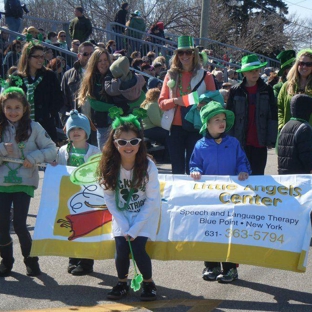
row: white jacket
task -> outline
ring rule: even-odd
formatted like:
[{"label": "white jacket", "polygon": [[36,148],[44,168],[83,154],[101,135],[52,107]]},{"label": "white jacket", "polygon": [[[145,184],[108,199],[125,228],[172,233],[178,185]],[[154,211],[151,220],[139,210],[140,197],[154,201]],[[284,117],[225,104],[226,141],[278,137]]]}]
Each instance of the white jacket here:
[{"label": "white jacket", "polygon": [[[67,165],[67,162],[69,158],[69,155],[67,151],[67,145],[63,145],[59,150],[57,156],[57,163],[61,165]],[[84,157],[84,161],[87,162],[88,158],[92,156],[93,155],[101,153],[100,149],[97,147],[93,145],[88,144],[88,148],[87,152]]]},{"label": "white jacket", "polygon": [[[115,195],[115,191],[109,190],[104,190],[104,196],[106,204],[113,217],[112,226],[112,233],[114,237],[128,235],[135,239],[138,236],[148,237],[152,240],[155,240],[160,214],[161,201],[160,192],[160,188],[158,178],[158,170],[155,164],[149,158],[148,166],[148,170],[149,179],[145,186],[134,192],[129,203],[128,209],[124,210],[119,210],[116,205]],[[129,171],[121,167],[120,172],[120,182],[119,180],[120,189],[118,202],[120,207],[122,207],[126,204],[127,195],[123,199],[121,194],[125,194],[125,190],[130,188],[124,187],[122,186],[127,186],[131,182],[133,169]]]}]

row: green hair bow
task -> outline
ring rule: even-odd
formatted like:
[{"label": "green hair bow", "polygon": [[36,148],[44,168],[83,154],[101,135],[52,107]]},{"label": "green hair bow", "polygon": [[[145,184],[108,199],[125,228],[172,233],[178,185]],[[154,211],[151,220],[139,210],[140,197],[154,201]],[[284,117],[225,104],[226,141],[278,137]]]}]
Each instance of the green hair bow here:
[{"label": "green hair bow", "polygon": [[114,130],[121,125],[127,123],[132,123],[137,129],[141,129],[140,119],[146,117],[146,112],[145,110],[140,108],[133,111],[133,114],[131,114],[127,116],[120,116],[123,114],[123,110],[117,107],[113,107],[109,109],[109,117],[115,120],[112,123],[112,127]]},{"label": "green hair bow", "polygon": [[27,34],[26,36],[26,40],[29,44],[27,48],[27,54],[29,54],[30,49],[34,46],[41,44],[41,43],[43,40],[43,35],[40,33],[38,36],[38,40],[34,40],[31,34]]}]

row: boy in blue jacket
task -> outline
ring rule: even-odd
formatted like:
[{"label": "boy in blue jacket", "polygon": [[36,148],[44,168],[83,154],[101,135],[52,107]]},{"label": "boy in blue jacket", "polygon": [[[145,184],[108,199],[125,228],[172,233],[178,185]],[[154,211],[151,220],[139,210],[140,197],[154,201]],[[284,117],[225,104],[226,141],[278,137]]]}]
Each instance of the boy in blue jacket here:
[{"label": "boy in blue jacket", "polygon": [[[205,136],[197,142],[192,153],[190,161],[190,176],[195,180],[201,179],[201,175],[238,175],[238,179],[242,181],[248,178],[251,173],[250,165],[245,153],[242,149],[240,144],[237,139],[226,134],[233,126],[235,117],[233,112],[225,109],[220,103],[213,101],[202,107],[200,114],[203,126],[199,132]],[[238,278],[237,268],[237,264],[228,262],[222,262],[222,272],[220,262],[211,262],[205,261],[205,267],[203,271],[203,280],[212,281],[216,280],[221,283],[229,283]]]}]

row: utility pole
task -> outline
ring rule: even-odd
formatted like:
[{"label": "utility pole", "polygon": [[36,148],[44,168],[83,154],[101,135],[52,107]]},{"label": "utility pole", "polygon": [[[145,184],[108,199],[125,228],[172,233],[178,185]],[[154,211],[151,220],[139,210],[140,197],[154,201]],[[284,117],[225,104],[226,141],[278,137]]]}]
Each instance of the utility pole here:
[{"label": "utility pole", "polygon": [[201,45],[205,47],[207,46],[207,40],[204,40],[204,38],[208,38],[209,36],[209,14],[210,4],[210,0],[202,0],[201,22],[200,25],[200,31]]}]

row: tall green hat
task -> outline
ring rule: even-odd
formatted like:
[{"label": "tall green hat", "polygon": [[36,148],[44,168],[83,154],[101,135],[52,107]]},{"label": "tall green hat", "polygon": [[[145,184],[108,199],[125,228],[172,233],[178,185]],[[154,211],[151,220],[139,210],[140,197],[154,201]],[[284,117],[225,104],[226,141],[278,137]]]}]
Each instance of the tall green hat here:
[{"label": "tall green hat", "polygon": [[195,48],[194,43],[193,37],[189,36],[182,36],[178,37],[178,45],[177,50],[184,49],[193,49]]},{"label": "tall green hat", "polygon": [[223,113],[226,115],[226,127],[225,132],[227,132],[233,127],[235,119],[235,116],[233,112],[224,108],[221,103],[214,101],[210,101],[207,105],[203,106],[201,110],[200,111],[200,115],[202,123],[203,124],[200,130],[200,133],[203,134],[207,131],[207,123],[210,119],[216,115]]},{"label": "tall green hat", "polygon": [[264,67],[267,65],[267,62],[261,63],[257,55],[253,54],[249,55],[247,55],[242,58],[241,67],[242,68],[235,71],[238,72],[245,72],[250,71]]},{"label": "tall green hat", "polygon": [[285,70],[285,69],[290,68],[295,60],[296,56],[296,52],[293,50],[285,50],[278,54],[276,58],[281,61],[281,67],[278,73],[278,76],[282,76]]}]

